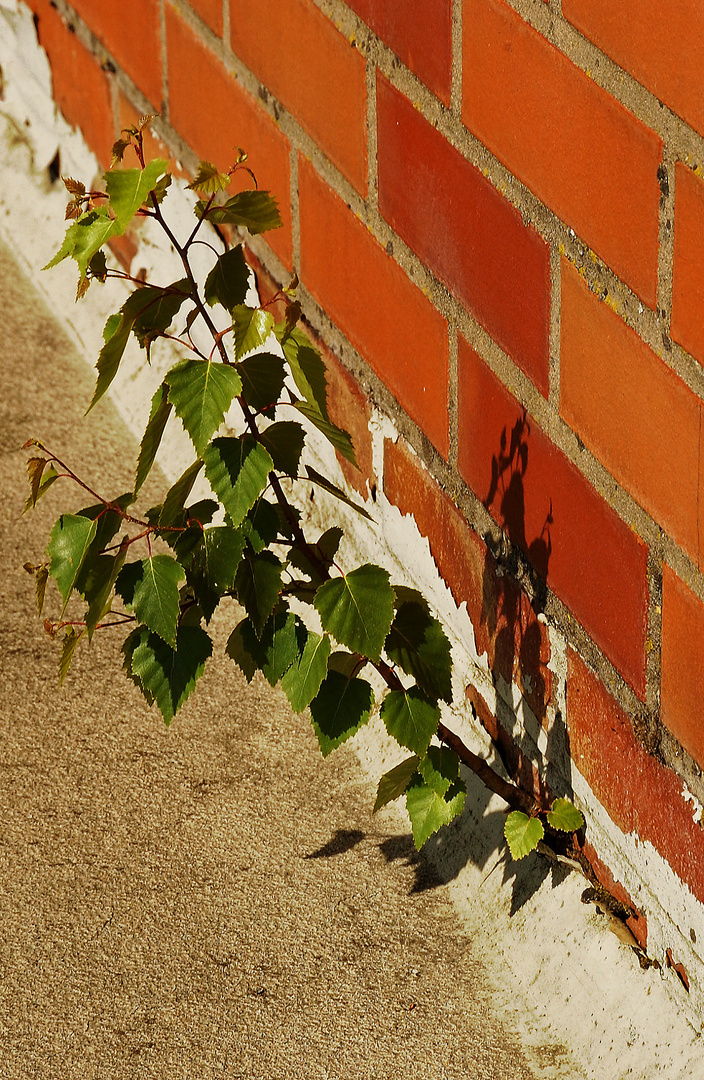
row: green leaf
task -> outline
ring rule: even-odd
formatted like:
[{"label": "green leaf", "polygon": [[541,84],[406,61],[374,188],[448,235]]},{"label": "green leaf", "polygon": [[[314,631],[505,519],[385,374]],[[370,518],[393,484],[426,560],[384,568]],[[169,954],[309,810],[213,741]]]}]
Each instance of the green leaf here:
[{"label": "green leaf", "polygon": [[197,460],[189,466],[168,491],[159,515],[158,522],[160,526],[171,526],[182,511],[203,465],[203,461]]},{"label": "green leaf", "polygon": [[238,305],[232,309],[233,327],[235,339],[235,359],[239,360],[248,353],[264,344],[268,338],[274,323],[271,313],[259,308],[254,308],[244,305]]},{"label": "green leaf", "polygon": [[112,236],[119,233],[119,225],[111,218],[107,205],[93,208],[71,223],[67,229],[62,246],[57,253],[43,269],[52,268],[70,256],[77,262],[81,281],[86,278],[88,265],[95,254]]},{"label": "green leaf", "polygon": [[265,447],[246,434],[240,438],[215,438],[204,452],[205,472],[212,489],[221,502],[235,527],[241,523],[266,486],[269,473],[273,468],[273,462]]},{"label": "green leaf", "polygon": [[314,425],[340,454],[354,466],[358,467],[353,444],[350,435],[323,417],[317,407],[306,401],[299,401],[294,403],[294,407]]},{"label": "green leaf", "polygon": [[449,703],[452,699],[452,662],[450,645],[440,622],[430,615],[426,601],[417,590],[397,587],[397,610],[385,646],[386,654],[407,673],[415,678],[418,685],[430,698],[443,700]]},{"label": "green leaf", "polygon": [[[224,592],[234,587],[237,569],[241,560],[245,545],[245,537],[242,532],[227,525],[204,529],[194,526],[181,536],[174,546],[177,556],[185,567],[188,584],[192,589],[205,618],[209,622]],[[191,548],[186,552],[189,532],[191,536]]]},{"label": "green leaf", "polygon": [[389,803],[399,798],[406,790],[417,769],[419,761],[418,756],[414,754],[390,770],[380,778],[378,786],[376,799],[373,809],[373,814]]},{"label": "green leaf", "polygon": [[63,600],[62,616],[84,560],[97,530],[96,522],[79,515],[64,514],[57,521],[51,531],[47,552],[50,559],[49,573],[56,581]]},{"label": "green leaf", "polygon": [[24,505],[23,513],[36,506],[37,501],[42,497],[55,481],[59,475],[54,467],[50,465],[47,458],[30,458],[27,463],[30,482],[30,493]]},{"label": "green leaf", "polygon": [[507,816],[504,827],[504,834],[512,857],[516,860],[523,858],[535,849],[544,836],[544,827],[539,818],[531,818],[520,811],[513,811]]},{"label": "green leaf", "polygon": [[193,691],[197,681],[203,673],[206,661],[212,655],[212,642],[209,636],[202,628],[195,626],[181,626],[178,630],[175,650],[145,626],[140,626],[123,643],[126,671],[141,689],[149,703],[156,702],[167,725]]},{"label": "green leaf", "polygon": [[184,568],[169,555],[156,555],[141,561],[124,566],[117,579],[115,588],[128,610],[134,612],[137,619],[172,647],[176,646],[177,623],[179,612],[179,587],[185,579]]},{"label": "green leaf", "polygon": [[546,815],[547,821],[550,826],[556,829],[567,832],[575,832],[584,826],[584,819],[582,813],[575,807],[571,801],[565,798],[559,798],[553,801],[551,810]]},{"label": "green leaf", "polygon": [[327,581],[317,590],[314,603],[325,629],[350,650],[373,660],[378,661],[393,618],[394,591],[389,582],[389,572],[368,563],[346,575]]},{"label": "green leaf", "polygon": [[225,190],[231,181],[229,175],[221,173],[213,163],[206,161],[200,161],[195,177],[192,183],[187,185],[187,189],[192,190],[201,191],[207,193],[215,193]]},{"label": "green leaf", "polygon": [[388,732],[399,744],[421,756],[425,754],[437,729],[441,711],[434,702],[429,700],[418,687],[413,687],[408,690],[400,691],[391,691],[385,698],[381,708],[381,716]]},{"label": "green leaf", "polygon": [[244,258],[242,245],[238,245],[219,256],[215,265],[207,276],[204,287],[204,295],[208,304],[212,306],[218,303],[229,311],[239,305],[244,304],[249,287],[250,271]]},{"label": "green leaf", "polygon": [[125,562],[127,550],[126,546],[120,548],[115,556],[106,554],[97,555],[91,562],[84,587],[83,594],[88,604],[88,608],[85,618],[87,634],[90,641],[97,625],[110,608],[113,589],[118,576]]},{"label": "green leaf", "polygon": [[[229,199],[221,206],[211,206],[207,214],[208,220],[215,224],[230,224],[247,228],[252,235],[257,234],[280,227],[282,224],[276,200],[266,191],[247,190],[239,193]],[[208,205],[206,201],[200,201],[196,204],[195,211],[197,217],[202,217]]]},{"label": "green leaf", "polygon": [[239,528],[257,554],[271,545],[280,534],[280,521],[279,514],[274,506],[263,497],[258,500]]},{"label": "green leaf", "polygon": [[284,364],[281,358],[269,352],[262,352],[247,357],[238,364],[237,369],[241,375],[243,388],[242,393],[249,406],[257,412],[271,408],[278,403],[284,384]]},{"label": "green leaf", "polygon": [[457,780],[449,786],[445,794],[441,795],[418,774],[410,782],[406,792],[406,806],[411,822],[415,846],[418,851],[432,834],[443,826],[448,824],[462,812],[466,796],[466,791],[461,781]]},{"label": "green leaf", "polygon": [[168,399],[168,387],[166,383],[162,383],[153,396],[151,404],[149,418],[141,442],[135,478],[134,491],[135,496],[146,479],[154,462],[167,422],[173,408],[172,404]]},{"label": "green leaf", "polygon": [[59,663],[59,686],[63,683],[68,672],[75,653],[76,648],[85,631],[77,631],[75,627],[71,626],[67,628],[62,641],[62,651]]},{"label": "green leaf", "polygon": [[322,636],[309,631],[301,657],[291,665],[282,678],[282,687],[294,712],[299,713],[308,706],[319,690],[327,671],[327,664],[331,648],[330,638],[326,635]]},{"label": "green leaf", "polygon": [[143,169],[121,169],[109,170],[103,173],[110,202],[110,207],[114,215],[118,234],[124,233],[138,210],[146,201],[150,192],[156,185],[159,179],[168,169],[168,161],[161,159],[154,159]]},{"label": "green leaf", "polygon": [[271,457],[276,470],[294,478],[298,477],[298,468],[305,441],[305,433],[301,425],[294,421],[276,422],[266,429],[260,435],[261,441],[268,451]]},{"label": "green leaf", "polygon": [[372,687],[366,680],[354,677],[350,678],[338,671],[329,671],[314,699],[310,703],[310,709],[313,725],[323,756],[328,756],[335,748],[348,739],[368,721],[374,701]]},{"label": "green leaf", "polygon": [[274,329],[287,361],[296,385],[306,401],[317,410],[324,420],[329,422],[327,403],[327,384],[326,367],[319,352],[312,344],[306,333],[299,328],[289,328],[286,323],[280,323]]},{"label": "green leaf", "polygon": [[282,581],[283,563],[271,552],[266,550],[258,554],[246,553],[238,568],[235,581],[235,587],[238,598],[248,614],[256,634],[260,637],[282,590]]},{"label": "green leaf", "polygon": [[268,621],[259,639],[249,618],[243,620],[233,629],[226,646],[226,654],[239,665],[249,682],[257,670],[261,670],[268,682],[274,687],[295,661],[300,658],[306,631],[302,623],[291,611],[282,610],[274,614]]},{"label": "green leaf", "polygon": [[192,441],[197,453],[201,455],[215,432],[221,425],[234,398],[240,393],[242,385],[238,372],[232,367],[219,362],[185,359],[176,364],[164,378],[169,387],[168,396]]},{"label": "green leaf", "polygon": [[366,509],[353,500],[348,497],[344,491],[330,481],[316,470],[310,466],[306,466],[306,472],[309,480],[352,508],[363,517],[369,521],[373,521],[372,517],[366,510]]}]

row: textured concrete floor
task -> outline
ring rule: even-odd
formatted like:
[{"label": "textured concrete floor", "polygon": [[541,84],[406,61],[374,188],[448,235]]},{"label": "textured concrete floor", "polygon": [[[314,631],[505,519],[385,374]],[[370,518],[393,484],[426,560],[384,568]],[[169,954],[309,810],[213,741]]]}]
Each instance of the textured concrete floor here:
[{"label": "textured concrete floor", "polygon": [[[115,494],[129,487],[135,446],[108,404],[80,419],[92,387],[91,375],[4,249],[0,249],[0,888],[0,1077],[18,1078],[312,1078],[460,1080],[524,1080],[534,1075],[491,1003],[491,987],[444,894],[414,851],[406,827],[392,814],[369,817],[373,795],[352,755],[343,751],[323,763],[306,716],[292,715],[283,696],[261,680],[248,686],[220,650],[196,695],[168,731],[119,672],[119,641],[102,636],[76,663],[60,691],[56,681],[57,648],[44,634],[34,609],[33,582],[21,563],[40,561],[50,526],[60,511],[81,504],[57,484],[34,513],[20,517],[27,491],[23,442],[34,435],[64,456],[100,489]],[[227,632],[226,617],[217,625],[220,646]]]}]

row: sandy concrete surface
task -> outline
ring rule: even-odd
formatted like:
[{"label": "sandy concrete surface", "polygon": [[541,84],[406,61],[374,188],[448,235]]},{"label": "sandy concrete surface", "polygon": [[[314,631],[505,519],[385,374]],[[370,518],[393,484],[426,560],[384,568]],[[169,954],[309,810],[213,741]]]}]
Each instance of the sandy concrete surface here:
[{"label": "sandy concrete surface", "polygon": [[[34,609],[33,582],[21,563],[40,562],[49,529],[60,510],[86,504],[57,484],[33,513],[20,517],[27,490],[23,442],[34,435],[63,455],[103,492],[129,488],[134,444],[108,403],[80,419],[92,387],[92,376],[5,249],[0,249],[0,671],[0,1075],[5,1080],[24,1078],[321,1078],[526,1079],[535,1075],[492,1005],[492,988],[444,893],[393,813],[370,819],[372,792],[352,754],[344,750],[323,763],[306,715],[292,715],[283,696],[259,679],[249,687],[220,651],[191,701],[168,731],[119,671],[118,640],[98,634],[90,654],[80,655],[61,690],[56,687],[57,648],[44,634]],[[217,628],[220,646],[226,633],[225,618]]]}]

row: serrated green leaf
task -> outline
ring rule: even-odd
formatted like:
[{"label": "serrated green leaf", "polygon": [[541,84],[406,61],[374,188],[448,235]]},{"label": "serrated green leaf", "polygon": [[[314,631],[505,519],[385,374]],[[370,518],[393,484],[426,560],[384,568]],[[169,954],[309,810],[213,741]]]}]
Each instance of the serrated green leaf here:
[{"label": "serrated green leaf", "polygon": [[212,306],[218,303],[229,311],[245,302],[249,286],[250,271],[244,258],[242,245],[238,245],[220,255],[216,263],[207,276],[204,287],[204,295],[207,303]]},{"label": "serrated green leaf", "polygon": [[88,265],[95,254],[111,237],[119,233],[119,226],[111,217],[107,206],[103,205],[89,210],[79,218],[71,222],[67,230],[61,247],[54,257],[42,269],[51,269],[68,257],[75,259],[79,268],[79,278],[82,282],[86,277]]},{"label": "serrated green leaf", "polygon": [[163,382],[155,393],[152,399],[148,421],[141,441],[135,478],[134,493],[136,495],[146,479],[153,465],[165,428],[173,407],[168,398],[168,386]]},{"label": "serrated green leaf", "polygon": [[184,507],[203,465],[202,460],[197,460],[189,466],[168,491],[159,513],[158,524],[163,527],[173,525],[177,518],[183,511]]},{"label": "serrated green leaf", "polygon": [[299,401],[294,403],[294,407],[311,422],[340,454],[353,465],[358,468],[354,447],[350,435],[323,417],[317,407],[306,401]]},{"label": "serrated green leaf", "polygon": [[419,775],[411,780],[406,792],[406,806],[411,822],[415,846],[418,851],[432,834],[443,826],[448,824],[462,812],[466,796],[466,790],[461,780],[456,780],[448,789],[444,795],[439,795],[437,791],[423,780]]},{"label": "serrated green leaf", "polygon": [[204,618],[209,622],[224,593],[234,587],[237,569],[241,560],[246,540],[241,531],[226,525],[201,530],[197,527],[187,531],[195,534],[200,531],[200,536],[187,556],[184,551],[184,542],[174,545],[177,555],[186,568],[187,580],[201,608]]},{"label": "serrated green leaf", "polygon": [[179,613],[179,587],[185,580],[185,571],[177,561],[168,555],[157,555],[124,566],[117,577],[115,588],[128,610],[134,612],[137,619],[171,646],[176,647],[177,622]]},{"label": "serrated green leaf", "polygon": [[178,630],[175,650],[145,626],[141,626],[131,633],[123,645],[125,668],[132,681],[138,685],[149,703],[156,703],[167,725],[193,691],[198,680],[203,673],[206,661],[212,655],[212,642],[209,636],[202,628],[195,626],[181,626]]},{"label": "serrated green leaf", "polygon": [[309,480],[352,508],[359,514],[366,519],[370,521],[374,520],[365,508],[347,496],[345,492],[316,470],[310,466],[306,466],[306,473]]},{"label": "serrated green leaf", "polygon": [[300,658],[292,664],[282,678],[282,686],[294,712],[299,713],[308,706],[319,690],[327,671],[327,664],[331,649],[330,638],[326,635],[321,636],[309,630]]},{"label": "serrated green leaf", "polygon": [[326,581],[316,592],[314,605],[320,616],[323,627],[351,651],[378,661],[393,618],[394,591],[389,582],[389,572],[368,563],[346,575]]},{"label": "serrated green leaf", "polygon": [[59,685],[63,684],[73,659],[77,646],[85,631],[77,631],[75,627],[71,626],[67,628],[62,641],[62,650],[59,665]]},{"label": "serrated green leaf", "polygon": [[247,612],[256,634],[261,635],[268,620],[281,593],[283,564],[272,552],[266,550],[258,554],[248,552],[240,562],[235,579],[235,587],[238,599]]},{"label": "serrated green leaf", "polygon": [[280,519],[276,508],[264,498],[260,498],[241,524],[240,530],[256,553],[271,545],[280,534]]},{"label": "serrated green leaf", "polygon": [[295,661],[300,658],[306,635],[305,627],[292,612],[284,610],[274,614],[268,621],[259,639],[249,618],[242,620],[232,632],[226,646],[226,654],[238,664],[249,682],[257,670],[261,670],[268,682],[274,687]]},{"label": "serrated green leaf", "polygon": [[114,215],[118,235],[125,232],[136,213],[148,198],[150,192],[156,185],[159,179],[168,169],[168,161],[161,159],[154,159],[143,169],[121,169],[109,170],[104,173],[106,189],[110,199],[110,207]]},{"label": "serrated green leaf", "polygon": [[285,421],[273,424],[262,432],[260,437],[263,444],[269,452],[276,470],[294,478],[298,476],[299,463],[305,442],[305,433],[301,425],[293,421]]},{"label": "serrated green leaf", "polygon": [[441,796],[446,794],[459,775],[459,760],[457,754],[448,747],[429,746],[426,756],[420,761],[419,772],[424,782]]},{"label": "serrated green leaf", "polygon": [[237,528],[263,491],[267,484],[269,472],[273,469],[273,462],[266,448],[248,435],[238,438],[215,438],[204,452],[205,474],[214,492],[224,507],[233,525]]},{"label": "serrated green leaf", "polygon": [[551,810],[547,813],[546,818],[549,825],[556,829],[567,832],[575,832],[584,826],[584,819],[582,814],[571,801],[565,798],[558,798],[553,801]]},{"label": "serrated green leaf", "polygon": [[285,322],[277,325],[274,331],[280,343],[296,385],[306,401],[317,410],[324,420],[329,422],[327,403],[327,378],[325,365],[319,352],[312,344],[305,332],[299,328],[289,328]]},{"label": "serrated green leaf", "polygon": [[327,757],[333,750],[357,732],[369,719],[374,702],[372,687],[366,680],[355,677],[350,678],[338,671],[329,671],[316,696],[310,703],[310,709],[313,725],[323,756]]},{"label": "serrated green leaf", "polygon": [[418,683],[419,687],[431,698],[444,700],[449,703],[452,699],[452,662],[450,644],[440,622],[430,614],[427,603],[420,593],[415,590],[399,587],[397,591],[397,610],[385,646],[386,654]]},{"label": "serrated green leaf", "polygon": [[372,813],[374,814],[390,802],[394,801],[404,794],[412,778],[416,772],[419,761],[418,756],[414,754],[390,770],[380,778],[378,786],[376,799]]},{"label": "serrated green leaf", "polygon": [[520,811],[513,811],[507,816],[504,827],[504,834],[512,857],[516,860],[523,858],[535,849],[544,836],[544,827],[539,818],[531,818]]},{"label": "serrated green leaf", "polygon": [[187,189],[191,190],[202,191],[206,193],[214,193],[225,190],[228,186],[231,178],[226,174],[221,173],[213,163],[204,160],[200,162],[193,182],[187,185]]},{"label": "serrated green leaf", "polygon": [[272,314],[265,310],[240,304],[234,307],[231,312],[233,320],[233,328],[235,340],[235,357],[238,361],[249,352],[264,345],[269,336],[274,323]]},{"label": "serrated green leaf", "polygon": [[249,406],[256,411],[269,410],[278,402],[283,388],[285,375],[283,359],[269,352],[263,352],[246,357],[236,366],[242,378],[243,389],[242,393]]},{"label": "serrated green leaf", "polygon": [[89,642],[97,625],[110,608],[113,589],[118,576],[125,562],[127,547],[121,547],[115,555],[102,554],[95,557],[92,561],[83,592],[84,597],[88,604],[85,619]]},{"label": "serrated green leaf", "polygon": [[97,527],[95,522],[81,515],[64,514],[57,521],[51,531],[47,552],[50,559],[49,573],[56,581],[63,601],[62,616],[86,555],[95,536]]},{"label": "serrated green leaf", "polygon": [[[254,235],[280,227],[282,224],[276,200],[266,191],[247,190],[239,193],[229,199],[221,206],[211,206],[207,215],[209,221],[215,224],[229,224],[247,228],[250,233]],[[197,217],[202,217],[208,205],[207,202],[201,200],[196,204],[195,211]]]},{"label": "serrated green leaf", "polygon": [[176,364],[164,378],[169,387],[168,397],[192,441],[197,453],[201,455],[215,432],[223,424],[224,416],[233,400],[241,391],[241,379],[235,368],[219,362],[185,359]]},{"label": "serrated green leaf", "polygon": [[425,754],[436,731],[440,717],[440,710],[434,702],[429,700],[418,687],[413,687],[408,690],[400,691],[391,691],[385,698],[381,708],[381,716],[388,732],[399,744],[421,756]]}]

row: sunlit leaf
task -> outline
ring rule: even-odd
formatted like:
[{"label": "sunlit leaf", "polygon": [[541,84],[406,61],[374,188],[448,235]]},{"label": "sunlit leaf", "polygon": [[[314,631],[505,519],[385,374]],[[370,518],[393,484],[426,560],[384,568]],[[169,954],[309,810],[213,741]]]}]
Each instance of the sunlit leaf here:
[{"label": "sunlit leaf", "polygon": [[317,591],[314,604],[320,615],[323,627],[352,651],[375,660],[379,658],[393,618],[394,591],[389,582],[389,572],[368,563],[346,575],[328,580]]},{"label": "sunlit leaf", "polygon": [[155,186],[158,180],[168,168],[168,160],[156,159],[146,165],[145,169],[121,169],[109,170],[104,173],[106,189],[110,198],[110,207],[114,215],[118,235],[124,233],[138,210],[146,201],[150,192]]},{"label": "sunlit leaf", "polygon": [[188,189],[203,192],[209,194],[225,190],[228,186],[231,178],[226,174],[220,172],[215,165],[208,161],[203,160],[199,164],[196,174],[192,183],[186,185]]},{"label": "sunlit leaf", "polygon": [[264,344],[269,336],[274,322],[273,315],[265,310],[240,304],[233,308],[232,312],[235,342],[235,356],[238,361],[248,353]]},{"label": "sunlit leaf", "polygon": [[539,818],[532,818],[520,811],[513,811],[507,816],[504,827],[504,834],[512,857],[516,860],[523,858],[535,849],[544,836],[544,827]]},{"label": "sunlit leaf", "polygon": [[553,801],[551,810],[547,813],[546,818],[549,825],[556,829],[567,832],[575,832],[584,826],[584,819],[582,814],[574,805],[571,801],[565,798],[558,798]]},{"label": "sunlit leaf", "polygon": [[349,434],[323,417],[317,407],[306,401],[299,401],[294,403],[294,407],[312,423],[325,437],[336,450],[347,460],[357,468],[358,466],[352,440]]},{"label": "sunlit leaf", "polygon": [[412,778],[406,791],[406,806],[411,822],[415,846],[419,850],[432,834],[443,826],[448,824],[461,813],[466,797],[466,790],[461,780],[454,781],[442,796],[420,776],[416,775]]},{"label": "sunlit leaf", "polygon": [[327,664],[331,649],[330,638],[326,635],[321,636],[309,630],[301,657],[291,665],[282,678],[282,687],[288,698],[294,712],[298,713],[308,706],[319,690],[327,671]]},{"label": "sunlit leaf", "polygon": [[96,252],[113,236],[119,233],[119,226],[111,217],[107,206],[103,205],[91,209],[69,224],[62,246],[57,253],[43,269],[50,269],[69,257],[73,258],[78,263],[80,280],[85,279],[88,265]]},{"label": "sunlit leaf", "polygon": [[193,359],[184,359],[174,366],[164,378],[169,387],[168,397],[191,439],[198,454],[202,454],[215,431],[221,426],[226,412],[241,389],[241,379],[236,369],[223,363]]},{"label": "sunlit leaf", "polygon": [[169,417],[173,407],[168,398],[168,387],[166,383],[162,383],[155,393],[152,399],[148,421],[141,441],[135,478],[134,493],[137,494],[147,477],[153,464]]},{"label": "sunlit leaf", "polygon": [[327,379],[325,365],[319,352],[312,344],[305,332],[299,328],[290,328],[284,323],[280,323],[273,329],[280,343],[298,390],[309,404],[315,407],[325,421],[329,421],[327,406]]},{"label": "sunlit leaf", "polygon": [[[229,224],[246,228],[253,235],[277,228],[282,225],[276,200],[266,191],[249,190],[241,192],[227,200],[222,206],[211,205],[207,213],[208,220],[215,224]],[[200,218],[205,213],[208,203],[200,200],[195,207],[196,216]]]},{"label": "sunlit leaf", "polygon": [[389,692],[384,700],[381,709],[381,716],[388,732],[399,744],[421,756],[425,754],[437,729],[441,711],[434,702],[429,700],[417,686],[406,690]]},{"label": "sunlit leaf", "polygon": [[205,451],[204,456],[206,477],[230,518],[233,525],[238,527],[266,486],[269,472],[273,469],[273,462],[267,450],[250,436],[238,438],[215,438]]},{"label": "sunlit leaf", "polygon": [[117,579],[115,587],[129,611],[133,611],[137,619],[171,646],[175,647],[177,622],[179,611],[179,587],[185,579],[185,572],[182,566],[169,555],[154,555],[137,563],[131,563],[123,567]]},{"label": "sunlit leaf", "polygon": [[406,790],[412,778],[416,772],[419,761],[418,756],[414,754],[390,770],[380,778],[377,791],[376,800],[372,811],[375,813],[389,803],[399,798]]},{"label": "sunlit leaf", "polygon": [[310,466],[306,466],[306,472],[308,479],[321,488],[355,510],[360,515],[370,521],[374,521],[372,517],[365,508],[347,496],[345,492],[316,470]]},{"label": "sunlit leaf", "polygon": [[79,515],[64,514],[57,521],[51,531],[47,552],[50,559],[49,574],[56,580],[63,602],[62,614],[65,609],[84,560],[96,533],[96,522]]}]

